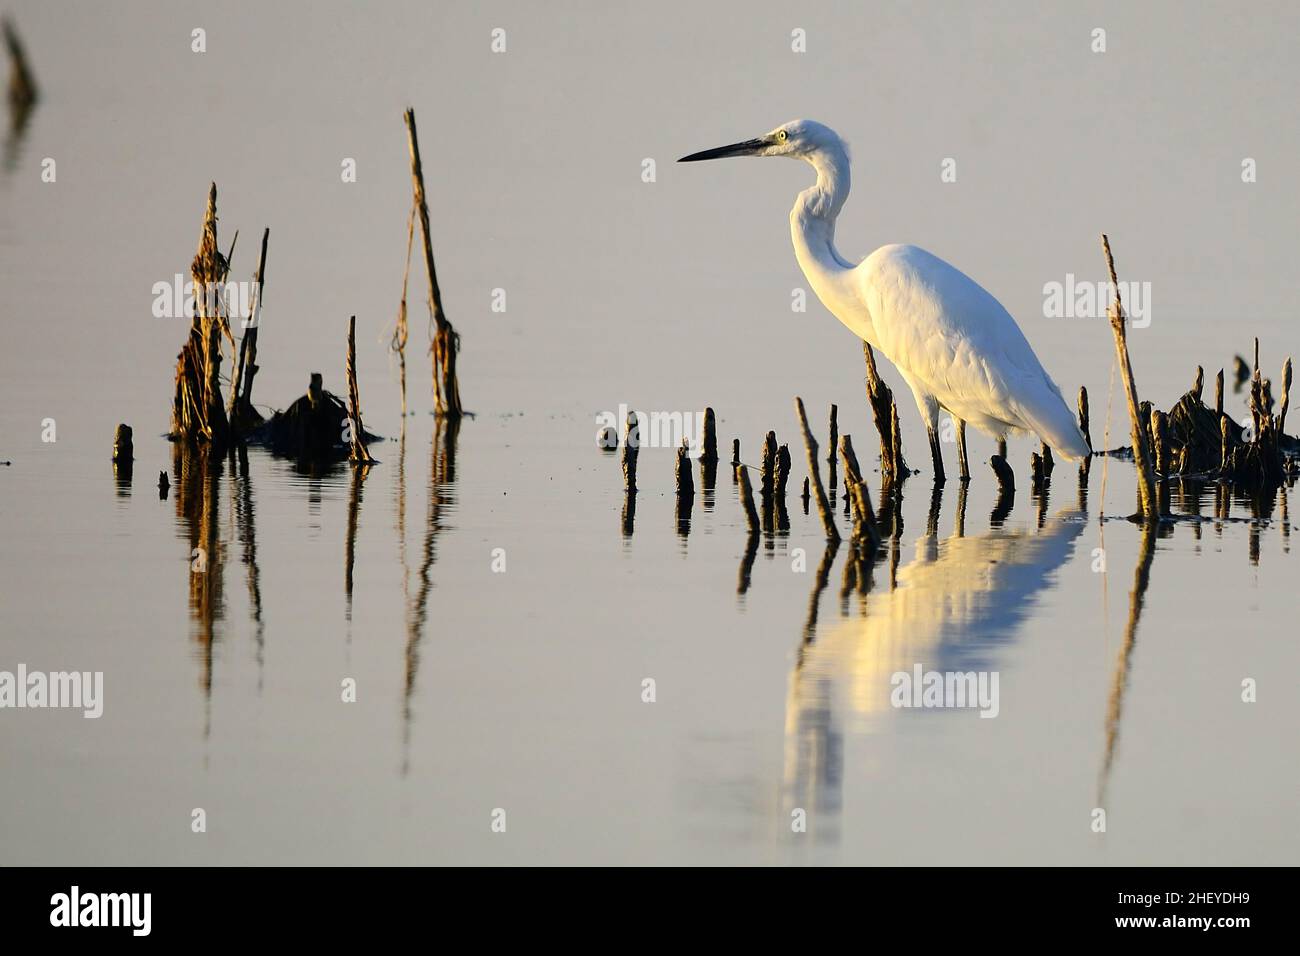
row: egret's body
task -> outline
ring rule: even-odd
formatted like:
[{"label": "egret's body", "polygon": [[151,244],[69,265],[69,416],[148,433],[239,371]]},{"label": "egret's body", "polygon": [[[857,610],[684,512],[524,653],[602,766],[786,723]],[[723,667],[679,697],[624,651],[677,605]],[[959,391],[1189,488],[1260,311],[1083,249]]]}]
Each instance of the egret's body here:
[{"label": "egret's body", "polygon": [[908,245],[884,245],[856,266],[839,255],[834,244],[835,221],[849,193],[850,169],[846,146],[834,131],[810,120],[797,120],[757,139],[682,158],[687,161],[745,155],[777,155],[806,160],[817,170],[817,183],[798,195],[789,220],[798,263],[819,299],[846,327],[885,355],[898,369],[912,391],[929,431],[937,478],[943,477],[937,435],[939,408],[945,409],[960,423],[968,422],[998,440],[1010,433],[1032,432],[1063,457],[1076,460],[1089,454],[1089,448],[1059,390],[1038,359],[1013,318],[993,296],[959,270],[923,249]]}]

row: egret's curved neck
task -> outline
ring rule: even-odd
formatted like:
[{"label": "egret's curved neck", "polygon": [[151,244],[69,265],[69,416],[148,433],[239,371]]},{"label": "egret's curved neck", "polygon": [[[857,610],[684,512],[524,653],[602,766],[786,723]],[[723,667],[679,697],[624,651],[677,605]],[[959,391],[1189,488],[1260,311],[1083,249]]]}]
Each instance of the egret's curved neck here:
[{"label": "egret's curved neck", "polygon": [[816,184],[798,195],[790,216],[792,238],[799,265],[820,300],[844,324],[866,341],[874,341],[869,318],[865,316],[851,286],[850,275],[853,265],[840,256],[834,245],[835,222],[850,190],[850,166],[847,150],[837,142],[834,146],[821,148],[803,157],[817,172]]}]

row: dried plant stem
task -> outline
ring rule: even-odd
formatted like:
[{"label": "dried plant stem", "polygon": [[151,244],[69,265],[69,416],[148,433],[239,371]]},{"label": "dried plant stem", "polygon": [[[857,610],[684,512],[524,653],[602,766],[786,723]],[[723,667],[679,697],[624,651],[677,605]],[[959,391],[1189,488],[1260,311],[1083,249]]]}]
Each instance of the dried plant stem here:
[{"label": "dried plant stem", "polygon": [[389,349],[398,353],[399,365],[401,401],[403,421],[407,414],[406,371],[405,349],[408,339],[407,296],[409,284],[409,275],[413,243],[416,208],[413,203],[408,219],[408,240],[403,279],[402,291],[397,318]]},{"label": "dried plant stem", "polygon": [[796,396],[795,401],[796,410],[803,436],[807,455],[809,474],[823,526],[828,540],[837,543],[841,540],[820,474],[818,458],[818,447],[809,427],[802,399]]},{"label": "dried plant stem", "polygon": [[1130,415],[1131,431],[1141,504],[1144,517],[1149,522],[1158,520],[1159,514],[1150,448],[1147,439],[1149,418],[1144,422],[1139,411],[1140,403],[1128,351],[1125,318],[1113,259],[1107,235],[1102,234],[1102,244],[1114,296],[1110,312],[1110,320],[1114,338],[1117,358]]},{"label": "dried plant stem", "polygon": [[872,347],[864,340],[863,349],[867,375],[867,395],[880,441],[882,479],[887,488],[906,474],[906,465],[902,458],[901,445],[901,436],[897,427],[897,408],[891,391],[879,376]]},{"label": "dried plant stem", "polygon": [[421,225],[424,256],[429,285],[429,306],[434,325],[432,348],[435,412],[441,417],[459,418],[463,415],[456,370],[456,361],[459,344],[458,336],[444,313],[432,250],[429,218],[414,110],[408,108],[405,114],[410,152],[415,205]]},{"label": "dried plant stem", "polygon": [[229,424],[220,392],[221,336],[226,332],[224,318],[221,313],[219,287],[225,280],[230,265],[217,246],[216,185],[211,183],[198,251],[191,265],[191,274],[194,284],[195,309],[189,335],[178,358],[172,420],[172,437],[189,440],[205,440],[223,449],[229,440]]},{"label": "dried plant stem", "polygon": [[356,372],[355,335],[355,314],[349,320],[346,360],[346,374],[349,398],[348,412],[351,425],[351,447],[349,457],[351,461],[369,464],[374,461],[369,454],[364,441],[364,432],[359,404],[359,391]]},{"label": "dried plant stem", "polygon": [[269,228],[265,228],[262,240],[259,261],[253,284],[253,294],[248,325],[241,339],[237,363],[232,381],[229,402],[229,419],[236,436],[241,438],[250,430],[262,421],[261,416],[254,411],[251,400],[253,381],[258,369],[256,362],[258,333],[263,295],[267,252],[269,240]]}]

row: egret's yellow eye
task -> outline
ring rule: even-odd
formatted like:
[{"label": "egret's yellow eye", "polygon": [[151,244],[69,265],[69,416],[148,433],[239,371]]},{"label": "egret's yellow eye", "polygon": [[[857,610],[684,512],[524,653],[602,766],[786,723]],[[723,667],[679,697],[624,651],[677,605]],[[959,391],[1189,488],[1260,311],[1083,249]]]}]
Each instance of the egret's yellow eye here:
[{"label": "egret's yellow eye", "polygon": [[782,142],[786,141],[788,137],[787,131],[783,130],[779,130],[777,136],[778,140]]}]

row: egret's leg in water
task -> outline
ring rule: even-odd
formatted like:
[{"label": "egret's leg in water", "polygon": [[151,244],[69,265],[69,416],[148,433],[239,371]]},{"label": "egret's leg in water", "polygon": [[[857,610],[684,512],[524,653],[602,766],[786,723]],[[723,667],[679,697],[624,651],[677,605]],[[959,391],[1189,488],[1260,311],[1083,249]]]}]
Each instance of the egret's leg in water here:
[{"label": "egret's leg in water", "polygon": [[960,476],[961,483],[968,483],[970,479],[966,440],[966,422],[958,419],[957,424],[958,452]]},{"label": "egret's leg in water", "polygon": [[946,482],[946,478],[941,453],[941,446],[936,426],[931,422],[927,427],[934,471],[934,483],[941,486]]}]

